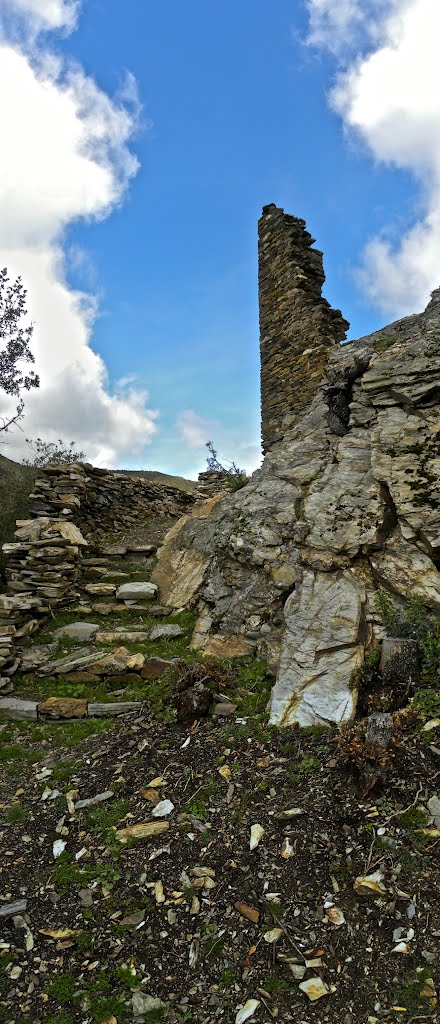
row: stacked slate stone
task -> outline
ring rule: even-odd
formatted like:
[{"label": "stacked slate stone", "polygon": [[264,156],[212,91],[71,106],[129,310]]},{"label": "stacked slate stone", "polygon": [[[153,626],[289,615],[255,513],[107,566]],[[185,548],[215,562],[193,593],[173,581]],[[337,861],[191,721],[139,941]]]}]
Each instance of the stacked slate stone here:
[{"label": "stacked slate stone", "polygon": [[77,527],[71,522],[51,519],[47,516],[40,516],[34,520],[18,521],[14,542],[3,545],[3,552],[7,561],[7,595],[0,595],[0,689],[9,693],[12,687],[10,679],[20,664],[20,659],[16,649],[17,642],[38,629],[42,619],[51,608],[69,603],[77,593],[76,589],[80,575],[80,550],[86,543]]},{"label": "stacked slate stone", "polygon": [[41,620],[51,608],[68,604],[77,597],[81,573],[81,549],[88,544],[83,534],[97,542],[116,530],[142,525],[151,516],[179,517],[193,505],[195,497],[177,488],[156,484],[150,480],[79,464],[48,465],[36,480],[29,502],[32,519],[18,522],[13,542],[2,546],[6,561],[7,595],[0,595],[0,690],[10,692],[12,685],[10,679],[20,662],[16,649],[16,642],[37,629]]},{"label": "stacked slate stone", "polygon": [[14,542],[3,545],[3,551],[7,559],[7,592],[11,595],[29,595],[38,598],[45,607],[66,604],[72,597],[80,575],[80,568],[79,564],[80,550],[86,543],[79,530],[73,523],[51,519],[46,516],[41,516],[36,520],[18,521]]},{"label": "stacked slate stone", "polygon": [[45,516],[77,519],[80,513],[81,505],[87,485],[87,477],[83,464],[73,464],[71,465],[48,465],[37,478],[34,485],[34,490],[29,499],[30,514],[36,517]]},{"label": "stacked slate stone", "polygon": [[0,593],[0,691],[5,694],[13,689],[11,678],[19,666],[20,660],[16,650],[16,643],[20,640],[34,632],[40,625],[41,617],[47,610],[40,598],[26,595],[12,596]]},{"label": "stacked slate stone", "polygon": [[200,499],[205,499],[223,493],[228,493],[230,490],[231,475],[225,470],[215,471],[217,470],[209,470],[199,473],[198,480],[198,485],[196,497]]},{"label": "stacked slate stone", "polygon": [[147,479],[94,467],[89,464],[76,464],[67,466],[48,466],[37,479],[30,500],[31,515],[39,516],[45,515],[69,518],[78,525],[85,536],[97,540],[115,531],[141,525],[153,516],[168,516],[174,518],[184,514],[194,502],[193,496],[177,488],[155,483]]},{"label": "stacked slate stone", "polygon": [[176,518],[186,513],[194,503],[194,497],[178,488],[156,483],[148,479],[98,468],[86,464],[84,468],[86,473],[86,488],[79,516],[76,520],[85,536],[99,539],[119,530],[126,530],[144,525],[153,517],[165,517]]},{"label": "stacked slate stone", "polygon": [[322,253],[312,248],[314,240],[306,228],[304,220],[287,214],[273,204],[263,208],[263,215],[259,222],[259,281],[262,427],[263,449],[265,453],[285,435],[286,431],[309,405],[325,372],[329,350],[345,338],[349,325],[339,310],[334,310],[322,296],[321,291],[325,278]]}]

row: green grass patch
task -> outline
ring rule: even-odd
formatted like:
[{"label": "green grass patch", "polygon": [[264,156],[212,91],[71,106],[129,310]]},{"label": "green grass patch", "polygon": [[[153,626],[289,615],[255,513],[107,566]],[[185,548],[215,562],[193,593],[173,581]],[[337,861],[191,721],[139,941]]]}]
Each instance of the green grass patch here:
[{"label": "green grass patch", "polygon": [[315,756],[309,755],[305,755],[302,759],[298,765],[298,770],[302,775],[306,775],[311,774],[319,769],[321,765],[320,759]]},{"label": "green grass patch", "polygon": [[286,981],[278,977],[277,975],[271,974],[264,979],[262,987],[268,992],[272,995],[276,995],[284,991],[289,987]]},{"label": "green grass patch", "polygon": [[129,810],[131,805],[129,800],[120,799],[97,807],[89,811],[86,816],[86,822],[89,830],[98,834],[105,833],[116,826],[125,816]]},{"label": "green grass patch", "polygon": [[24,823],[30,816],[30,810],[26,807],[20,804],[15,804],[8,808],[3,812],[3,816],[6,822],[12,825]]}]

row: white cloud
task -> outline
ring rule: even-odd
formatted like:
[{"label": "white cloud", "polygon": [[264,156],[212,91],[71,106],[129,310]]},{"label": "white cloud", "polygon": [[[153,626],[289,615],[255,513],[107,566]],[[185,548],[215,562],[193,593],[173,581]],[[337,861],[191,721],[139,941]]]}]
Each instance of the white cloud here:
[{"label": "white cloud", "polygon": [[187,409],[177,415],[176,422],[181,438],[188,447],[194,449],[204,447],[211,436],[213,427],[213,423],[199,416],[195,411]]},{"label": "white cloud", "polygon": [[309,16],[309,27],[307,41],[312,46],[327,49],[331,52],[338,54],[347,49],[353,50],[357,46],[373,40],[377,39],[379,30],[379,19],[384,13],[389,12],[391,7],[397,4],[400,0],[305,0]]},{"label": "white cloud", "polygon": [[[440,63],[438,57],[438,40],[440,36],[440,5],[437,0],[371,0],[363,3],[347,0],[346,9],[335,7],[341,18],[338,26],[334,19],[334,4],[329,0],[308,0],[310,15],[310,41],[329,49],[343,51],[343,65],[330,96],[331,105],[340,114],[347,130],[362,140],[377,161],[412,174],[418,187],[413,221],[396,241],[396,226],[385,224],[383,234],[370,240],[366,247],[360,272],[360,280],[365,291],[378,307],[388,315],[403,315],[425,306],[430,292],[440,281]],[[363,34],[361,42],[356,34],[350,39],[353,26]]]},{"label": "white cloud", "polygon": [[261,444],[249,443],[233,435],[230,430],[225,430],[219,422],[205,419],[192,410],[187,409],[182,411],[177,417],[176,421],[179,432],[183,442],[190,450],[205,449],[202,463],[192,463],[186,471],[195,479],[201,470],[205,470],[208,454],[206,450],[206,442],[211,439],[217,452],[219,463],[227,468],[231,466],[233,462],[249,474],[253,473],[262,464],[262,455]]},{"label": "white cloud", "polygon": [[29,33],[34,33],[39,31],[56,30],[72,31],[75,26],[79,12],[80,0],[0,0],[0,14],[5,21],[10,24],[10,18],[15,16],[22,20],[21,26]]},{"label": "white cloud", "polygon": [[[0,45],[0,95],[9,99],[0,105],[0,138],[7,141],[4,159],[0,163],[0,266],[7,266],[11,278],[21,275],[28,294],[27,305],[35,325],[32,347],[42,386],[26,395],[24,432],[8,433],[8,453],[13,459],[24,452],[24,435],[74,439],[93,461],[113,465],[143,449],[155,433],[157,413],[147,408],[147,392],[131,383],[129,389],[110,390],[105,362],[91,349],[91,333],[98,310],[98,296],[73,291],[66,282],[65,267],[73,253],[62,251],[65,227],[78,219],[105,218],[121,200],[139,164],[128,147],[137,124],[138,104],[132,75],[126,81],[123,100],[107,96],[79,66],[67,63],[42,46],[40,36],[38,57],[32,43],[13,43],[4,38]],[[7,6],[29,16],[32,25],[37,12],[43,27],[72,27],[77,4],[58,0],[14,0]]]}]

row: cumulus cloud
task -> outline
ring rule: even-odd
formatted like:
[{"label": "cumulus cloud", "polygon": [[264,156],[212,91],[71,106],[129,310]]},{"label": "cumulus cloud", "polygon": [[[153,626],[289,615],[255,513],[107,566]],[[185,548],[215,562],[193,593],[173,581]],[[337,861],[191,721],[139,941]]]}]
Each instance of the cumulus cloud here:
[{"label": "cumulus cloud", "polygon": [[[129,76],[124,88],[124,98],[107,96],[78,65],[67,63],[39,41],[38,54],[32,43],[3,35],[0,45],[0,94],[9,100],[0,106],[0,137],[7,142],[7,157],[0,163],[0,265],[7,266],[11,279],[20,274],[28,293],[28,307],[35,325],[32,347],[41,381],[40,389],[27,393],[24,426],[26,436],[74,439],[93,461],[113,465],[143,449],[156,431],[157,412],[148,408],[146,391],[133,385],[111,390],[105,363],[91,348],[93,324],[98,313],[98,295],[75,292],[67,285],[65,268],[73,253],[63,251],[64,229],[77,219],[98,219],[107,216],[121,200],[139,164],[128,146],[138,122],[138,104],[133,77]],[[18,10],[34,28],[39,18],[39,28],[72,28],[78,5],[67,0],[8,0],[8,11]],[[25,451],[24,433],[8,433],[8,456],[17,457]]]},{"label": "cumulus cloud", "polygon": [[12,20],[14,17],[20,19],[21,27],[28,33],[34,33],[47,30],[57,30],[72,31],[75,26],[79,12],[80,0],[0,0],[0,14],[6,25],[14,28]]},{"label": "cumulus cloud", "polygon": [[377,39],[379,31],[380,18],[399,2],[399,0],[338,0],[334,3],[329,0],[305,0],[309,18],[309,25],[307,41],[312,46],[326,49],[336,54],[340,53],[348,49],[352,50],[360,45],[365,45],[366,41]]},{"label": "cumulus cloud", "polygon": [[187,409],[179,413],[176,419],[177,428],[184,443],[190,448],[194,449],[204,447],[210,438],[213,427],[213,423],[199,416],[195,411]]},{"label": "cumulus cloud", "polygon": [[308,0],[310,19],[309,42],[339,53],[342,64],[330,95],[331,106],[342,118],[347,131],[355,134],[368,148],[374,159],[390,167],[411,173],[417,186],[412,223],[396,238],[397,225],[385,225],[381,236],[372,238],[366,246],[359,275],[362,287],[378,308],[388,314],[400,316],[425,306],[431,290],[440,283],[440,66],[438,58],[438,40],[440,32],[440,6],[437,0],[348,0],[335,11],[332,0]]}]

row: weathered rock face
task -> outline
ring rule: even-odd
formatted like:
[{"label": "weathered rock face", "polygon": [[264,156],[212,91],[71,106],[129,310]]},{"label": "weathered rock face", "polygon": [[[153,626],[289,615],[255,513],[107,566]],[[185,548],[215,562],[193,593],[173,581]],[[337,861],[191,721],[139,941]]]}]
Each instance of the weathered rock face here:
[{"label": "weathered rock face", "polygon": [[160,585],[169,580],[161,599],[172,606],[198,607],[198,619],[192,644],[205,652],[227,655],[255,652],[266,658],[276,677],[269,713],[273,724],[342,722],[353,716],[357,702],[352,673],[362,664],[366,647],[384,634],[374,604],[375,591],[383,586],[402,598],[416,593],[429,608],[440,603],[440,288],[422,314],[403,319],[363,339],[329,348],[324,372],[303,413],[290,409],[293,422],[280,441],[271,443],[262,468],[237,493],[200,505],[173,529],[162,549],[153,579]]}]

